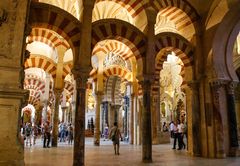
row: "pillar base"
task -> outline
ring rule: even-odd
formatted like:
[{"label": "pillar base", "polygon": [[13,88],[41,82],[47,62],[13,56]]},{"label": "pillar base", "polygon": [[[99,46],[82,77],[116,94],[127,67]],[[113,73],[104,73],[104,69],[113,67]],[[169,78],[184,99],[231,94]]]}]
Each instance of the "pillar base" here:
[{"label": "pillar base", "polygon": [[170,133],[168,132],[159,132],[158,135],[158,144],[165,144],[170,143]]},{"label": "pillar base", "polygon": [[100,141],[99,140],[95,140],[94,142],[94,146],[100,146]]},{"label": "pillar base", "polygon": [[153,162],[152,159],[142,159],[142,162],[145,163],[152,163]]},{"label": "pillar base", "polygon": [[216,156],[216,158],[220,159],[225,158],[226,158],[226,154],[224,153],[217,153]]},{"label": "pillar base", "polygon": [[240,155],[240,151],[239,147],[233,147],[229,149],[229,153],[228,156],[231,157],[239,157]]},{"label": "pillar base", "polygon": [[0,166],[24,166],[25,165],[24,160],[0,160]]}]

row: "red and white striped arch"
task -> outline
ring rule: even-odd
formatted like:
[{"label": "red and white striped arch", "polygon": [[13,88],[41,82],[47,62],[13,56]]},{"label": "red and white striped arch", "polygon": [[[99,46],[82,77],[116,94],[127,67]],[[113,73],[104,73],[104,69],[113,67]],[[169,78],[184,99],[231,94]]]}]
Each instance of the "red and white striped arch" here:
[{"label": "red and white striped arch", "polygon": [[29,96],[28,103],[34,105],[32,106],[37,106],[39,104],[40,100],[41,92],[39,91],[37,91],[33,89],[28,89],[30,92]]},{"label": "red and white striped arch", "polygon": [[94,47],[93,52],[93,53],[91,54],[96,55],[101,52],[106,55],[107,54],[110,52],[114,52],[113,53],[118,55],[122,57],[123,59],[123,60],[127,61],[129,59],[134,58],[134,55],[128,46],[123,43],[120,42],[116,40],[106,40],[106,45],[105,43],[102,47],[101,44],[98,44]]},{"label": "red and white striped arch", "polygon": [[79,2],[79,0],[37,0],[35,1],[47,3],[55,6],[59,7],[72,15],[78,19],[79,19],[80,15],[79,17],[79,12],[77,7],[80,5]]},{"label": "red and white striped arch", "polygon": [[140,13],[144,11],[144,7],[142,3],[141,4],[142,0],[96,0],[95,3],[95,4],[100,2],[107,1],[111,1],[115,2],[119,4],[123,7],[127,9],[127,10],[133,18],[134,18],[140,14]]},{"label": "red and white striped arch", "polygon": [[[186,81],[188,81],[193,78],[192,77],[193,57],[193,48],[191,44],[185,39],[181,36],[173,33],[162,33],[156,36],[156,50],[158,53],[156,57],[155,58],[155,80],[153,88],[153,93],[157,93],[158,87],[159,86],[160,72],[162,69],[164,61],[166,61],[168,53],[173,52],[182,60],[183,64],[181,73],[180,73],[183,78],[183,83],[182,85],[186,84]],[[187,73],[186,75],[186,71],[188,71]]]},{"label": "red and white striped arch", "polygon": [[110,101],[115,103],[116,104],[121,104],[122,99],[121,90],[120,92],[121,86],[120,88],[122,80],[119,76],[109,76],[105,84],[105,94],[107,101]]},{"label": "red and white striped arch", "polygon": [[99,42],[107,39],[111,39],[119,41],[123,43],[128,46],[130,50],[131,50],[137,61],[138,67],[142,67],[142,59],[141,57],[145,55],[146,49],[146,39],[143,33],[135,27],[132,25],[126,22],[120,20],[112,19],[103,19],[105,20],[100,20],[93,23],[92,30],[92,48],[94,48],[97,44]]},{"label": "red and white striped arch", "polygon": [[62,46],[66,48],[67,49],[71,48],[70,47],[67,41],[63,39],[62,41],[59,37],[60,36],[58,36],[52,32],[51,31],[51,30],[43,28],[33,28],[30,35],[28,37],[28,42],[37,41],[42,42],[48,45],[53,48],[55,48],[61,45]]},{"label": "red and white striped arch", "polygon": [[[146,28],[147,22],[147,17],[145,11],[142,9],[144,9],[143,0],[96,0],[95,3],[95,5],[93,11],[93,22],[94,22],[101,19],[114,18],[123,20],[130,23],[142,31]],[[124,14],[122,18],[122,16],[118,16],[122,14]],[[126,11],[127,13],[127,14],[125,13]],[[102,7],[105,6],[107,7]]]},{"label": "red and white striped arch", "polygon": [[103,80],[105,81],[109,78],[107,77],[113,76],[117,76],[123,79],[124,80],[129,81],[127,82],[132,82],[132,72],[128,71],[130,70],[124,69],[118,66],[113,66],[115,67],[108,68],[103,71]]},{"label": "red and white striped arch", "polygon": [[32,78],[28,78],[24,80],[24,89],[36,89],[34,90],[39,91],[43,94],[45,91],[45,83],[41,80]]},{"label": "red and white striped arch", "polygon": [[74,90],[74,86],[73,83],[69,82],[70,81],[65,81],[65,85],[64,88],[68,91],[70,95],[73,95]]},{"label": "red and white striped arch", "polygon": [[73,51],[73,55],[74,59],[75,57],[79,52],[80,42],[81,24],[79,20],[78,20],[73,16],[67,12],[57,7],[47,4],[36,2],[32,2],[31,5],[30,10],[30,14],[29,23],[32,27],[37,28],[44,28],[49,29],[55,32],[59,35],[63,37],[69,44]]},{"label": "red and white striped arch", "polygon": [[97,82],[97,79],[98,69],[93,68],[91,72],[90,73],[89,77],[92,78],[93,81],[96,82]]},{"label": "red and white striped arch", "polygon": [[[188,41],[183,37],[177,34],[169,32],[163,32],[165,33],[161,33],[156,36],[155,37],[156,42],[155,45],[156,52],[159,53],[164,49],[169,52],[171,51],[175,52],[177,56],[179,56],[184,64],[185,67],[192,66],[193,64],[193,48],[190,42]],[[166,60],[167,56],[167,54],[161,54],[157,56],[157,59],[159,59],[159,64],[161,68],[163,63]]]},{"label": "red and white striped arch", "polygon": [[199,16],[195,8],[186,0],[154,0],[152,4],[151,4],[154,9],[162,15],[167,17],[171,20],[174,21],[177,26],[178,29],[180,30],[189,25],[193,23],[199,19]]},{"label": "red and white striped arch", "polygon": [[56,65],[54,61],[46,57],[40,56],[31,56],[30,58],[26,60],[25,65],[25,69],[34,67],[43,69],[46,73],[47,72],[52,75],[53,78],[56,78]]},{"label": "red and white striped arch", "polygon": [[66,63],[64,63],[63,69],[63,73],[62,77],[64,80],[66,76],[71,73],[71,71],[73,67],[73,63],[74,62],[70,61]]},{"label": "red and white striped arch", "polygon": [[32,109],[29,107],[27,106],[23,108],[22,111],[23,114],[27,114],[27,115],[31,116],[32,112]]}]

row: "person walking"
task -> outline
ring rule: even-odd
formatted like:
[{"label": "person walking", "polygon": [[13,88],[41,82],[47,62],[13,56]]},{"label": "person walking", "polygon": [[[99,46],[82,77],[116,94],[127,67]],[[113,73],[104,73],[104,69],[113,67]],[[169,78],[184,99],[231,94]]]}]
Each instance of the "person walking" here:
[{"label": "person walking", "polygon": [[32,137],[32,130],[31,123],[27,123],[25,131],[26,137],[26,146],[28,146],[28,141],[31,147],[32,145],[31,141]]},{"label": "person walking", "polygon": [[119,139],[121,138],[122,141],[122,137],[119,128],[118,130],[117,122],[114,122],[114,125],[111,129],[109,135],[109,139],[111,139],[113,143],[115,155],[119,155],[120,153],[119,154],[120,143]]},{"label": "person walking", "polygon": [[[49,122],[46,122],[44,126],[44,135],[43,148],[47,148],[45,147],[50,148],[49,146],[51,134],[51,127],[49,126]],[[47,140],[47,144],[46,146],[46,142]]]},{"label": "person walking", "polygon": [[174,122],[172,120],[170,124],[169,123],[170,130],[171,138],[174,138]]},{"label": "person walking", "polygon": [[73,140],[73,128],[71,123],[70,122],[68,129],[68,144],[72,144]]},{"label": "person walking", "polygon": [[[178,138],[178,134],[177,123],[179,122],[173,122],[173,136],[174,140],[173,147],[172,149],[176,149],[176,145]],[[179,141],[178,144],[179,146]]]},{"label": "person walking", "polygon": [[108,138],[108,131],[109,133],[108,129],[109,131],[108,126],[107,123],[104,129],[104,142],[106,138],[107,140]]}]

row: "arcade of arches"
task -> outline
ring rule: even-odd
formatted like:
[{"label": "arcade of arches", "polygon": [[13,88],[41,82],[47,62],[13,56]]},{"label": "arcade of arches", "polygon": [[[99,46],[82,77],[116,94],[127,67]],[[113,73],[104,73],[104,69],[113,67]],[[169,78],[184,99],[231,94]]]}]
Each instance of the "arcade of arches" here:
[{"label": "arcade of arches", "polygon": [[85,135],[90,134],[89,129],[94,123],[94,145],[100,146],[100,136],[107,124],[110,128],[116,120],[126,142],[142,147],[142,162],[152,162],[152,145],[166,141],[166,137],[162,131],[162,123],[171,121],[179,118],[187,122],[188,143],[188,155],[212,158],[223,158],[227,156],[235,156],[239,154],[238,143],[240,136],[240,88],[239,84],[240,72],[240,6],[238,0],[166,0],[28,0],[2,0],[0,4],[0,122],[0,165],[24,165],[24,147],[20,132],[20,128],[23,123],[28,122],[39,125],[47,121],[53,126],[52,137],[52,146],[57,148],[58,124],[61,121],[74,124],[74,136],[73,165],[84,165]]}]

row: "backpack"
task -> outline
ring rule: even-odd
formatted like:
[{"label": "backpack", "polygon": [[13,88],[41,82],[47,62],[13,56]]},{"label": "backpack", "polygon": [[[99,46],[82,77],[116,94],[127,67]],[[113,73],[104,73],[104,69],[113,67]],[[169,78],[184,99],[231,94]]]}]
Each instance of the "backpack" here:
[{"label": "backpack", "polygon": [[116,135],[118,128],[116,128],[114,132],[113,132],[111,136],[111,140],[114,141],[116,140]]},{"label": "backpack", "polygon": [[27,127],[26,130],[26,135],[29,136],[30,136],[31,132],[31,128],[29,127]]}]

